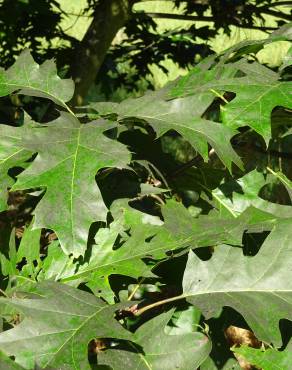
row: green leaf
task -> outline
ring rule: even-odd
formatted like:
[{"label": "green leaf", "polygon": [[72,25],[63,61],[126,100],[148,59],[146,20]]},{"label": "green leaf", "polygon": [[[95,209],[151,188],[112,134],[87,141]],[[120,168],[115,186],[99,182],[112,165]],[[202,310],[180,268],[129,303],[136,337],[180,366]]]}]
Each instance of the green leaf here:
[{"label": "green leaf", "polygon": [[220,79],[224,79],[233,77],[237,71],[232,64],[225,66],[224,64],[220,65],[215,64],[215,60],[217,56],[210,56],[199,63],[187,74],[172,82],[168,85],[169,89],[169,97],[172,98],[184,97],[189,95],[193,95],[198,97],[199,101],[205,101],[208,97],[213,99],[216,94],[217,93],[213,90],[214,82]]},{"label": "green leaf", "polygon": [[[65,254],[63,252],[58,241],[53,241],[48,247],[47,255],[44,259],[41,264],[41,269],[37,277],[37,281],[51,280],[58,281],[65,277],[74,275],[76,270],[76,266],[73,262],[73,257]],[[78,286],[78,279],[76,282]]]},{"label": "green leaf", "polygon": [[225,363],[223,367],[220,365],[216,365],[211,357],[208,357],[206,361],[200,366],[200,370],[242,370],[242,367],[241,367],[236,359],[230,359]]},{"label": "green leaf", "polygon": [[261,368],[265,370],[279,370],[290,369],[292,362],[292,354],[291,350],[278,351],[274,349],[269,349],[265,350],[257,349],[245,346],[238,348],[231,349],[236,353],[244,357],[248,362]]},{"label": "green leaf", "polygon": [[288,51],[286,56],[284,58],[282,65],[280,67],[280,71],[284,70],[286,67],[287,69],[287,67],[292,65],[292,47],[290,47]]},{"label": "green leaf", "polygon": [[251,64],[245,63],[238,64],[239,69],[247,75],[245,77],[235,78],[228,82],[220,81],[216,84],[218,88],[236,93],[236,97],[230,102],[226,106],[222,107],[222,114],[223,122],[229,127],[235,129],[244,126],[249,126],[263,137],[267,145],[271,137],[271,115],[272,111],[275,107],[280,106],[288,108],[292,108],[291,82],[287,82],[279,81],[278,74],[263,66],[255,62]]},{"label": "green leaf", "polygon": [[28,148],[38,155],[28,168],[18,176],[17,182],[11,190],[21,190],[41,187],[46,189],[45,194],[36,208],[34,228],[48,228],[54,230],[58,237],[62,248],[68,254],[72,253],[76,257],[84,254],[87,242],[89,228],[92,222],[106,219],[107,209],[95,181],[95,176],[98,170],[107,167],[124,168],[130,161],[130,155],[125,146],[106,137],[103,132],[115,126],[102,120],[89,123],[81,126],[74,117],[67,113],[62,113],[60,118],[46,126],[35,124],[25,131],[21,144],[22,148]]},{"label": "green leaf", "polygon": [[[38,267],[41,263],[40,256],[40,245],[41,229],[32,230],[32,224],[30,224],[29,227],[25,228],[19,247],[17,251],[17,263],[20,263],[24,258],[26,263],[22,268],[21,273],[22,276],[30,276],[35,278],[38,271]],[[34,264],[38,264],[35,266]]]},{"label": "green leaf", "polygon": [[235,245],[242,245],[242,235],[244,231],[256,232],[259,228],[260,231],[272,229],[275,223],[275,217],[263,212],[261,212],[251,207],[246,209],[238,218],[232,218],[224,217],[216,212],[211,213],[207,215],[201,215],[197,218],[193,218],[190,213],[183,205],[174,201],[170,201],[161,209],[165,220],[165,227],[169,233],[173,235],[176,240],[185,240],[192,249],[199,247],[214,246],[224,243]]},{"label": "green leaf", "polygon": [[16,231],[12,230],[9,241],[8,252],[8,256],[6,257],[4,253],[0,253],[1,270],[3,275],[6,276],[13,277],[19,274],[16,266],[17,264],[17,254],[15,242],[15,232]]},{"label": "green leaf", "polygon": [[0,351],[0,368],[7,370],[24,370],[24,368],[20,366],[2,353]]},{"label": "green leaf", "polygon": [[283,173],[278,171],[278,172],[273,171],[271,168],[267,167],[268,171],[280,181],[285,187],[289,194],[291,201],[292,199],[292,181],[287,178]]},{"label": "green leaf", "polygon": [[[121,119],[134,117],[148,122],[154,129],[159,137],[171,130],[174,130],[183,136],[202,156],[206,161],[208,157],[208,143],[212,146],[224,164],[230,169],[232,161],[240,167],[242,165],[240,159],[235,152],[230,144],[230,140],[235,133],[235,131],[219,123],[200,118],[214,98],[214,94],[209,92],[198,97],[194,96],[166,101],[160,91],[157,93],[150,93],[138,99],[129,99],[116,106],[110,106],[114,112],[118,114]],[[99,104],[93,104],[92,108],[99,110]]]},{"label": "green leaf", "polygon": [[223,306],[229,306],[240,312],[258,338],[269,343],[273,341],[276,346],[281,346],[281,336],[279,330],[279,320],[284,318],[292,320],[292,286],[291,279],[287,279],[290,269],[290,259],[292,247],[291,240],[291,220],[284,220],[277,225],[268,237],[255,257],[244,257],[240,249],[224,245],[217,247],[211,259],[207,261],[200,260],[194,253],[190,252],[183,282],[183,294],[189,302],[200,308],[203,314],[208,318],[218,315]]},{"label": "green leaf", "polygon": [[260,190],[267,184],[264,175],[256,170],[253,170],[237,180],[232,180],[221,185],[216,189],[211,192],[214,199],[214,203],[219,212],[222,216],[231,215],[235,217],[239,215],[249,207],[252,206],[252,207],[271,214],[280,218],[291,218],[291,207],[273,203],[263,199],[259,195]]},{"label": "green leaf", "polygon": [[1,297],[1,301],[24,313],[25,319],[13,329],[0,333],[0,348],[7,356],[15,356],[16,362],[28,369],[34,369],[35,364],[43,368],[47,366],[60,369],[77,369],[91,370],[87,357],[88,343],[95,338],[126,338],[130,336],[114,318],[114,312],[118,306],[109,306],[91,294],[59,283],[45,282],[37,285],[35,295],[30,298],[19,299],[15,298],[7,299]]},{"label": "green leaf", "polygon": [[[115,210],[111,209],[115,216],[115,221],[111,224],[109,228],[101,228],[98,232],[96,238],[96,245],[93,246],[91,256],[88,262],[80,266],[77,270],[74,275],[64,278],[63,281],[70,281],[81,278],[90,281],[97,281],[102,277],[107,277],[111,274],[118,273],[137,278],[141,276],[152,276],[151,267],[147,266],[142,260],[143,257],[150,257],[156,259],[166,258],[166,252],[180,247],[184,244],[184,240],[178,241],[164,228],[153,223],[158,221],[156,218],[133,209],[131,207],[117,204]],[[122,244],[117,248],[115,243],[119,235],[123,235]],[[124,234],[127,229],[130,233],[130,237]]]},{"label": "green leaf", "polygon": [[[241,47],[250,47],[251,43],[254,43],[253,47],[260,51],[265,41],[259,40],[257,41],[246,41],[226,51],[226,54],[222,56],[222,61],[210,70],[199,73],[197,69],[191,72],[178,81],[173,89],[173,93],[177,95],[177,91],[181,90],[180,94],[189,95],[193,95],[195,99],[202,94],[212,91],[222,97],[224,92],[227,91],[235,93],[236,97],[226,105],[221,107],[223,123],[228,127],[235,130],[243,126],[249,126],[262,135],[268,145],[271,134],[271,114],[273,109],[278,106],[282,106],[288,108],[292,108],[291,82],[287,82],[279,81],[279,75],[276,73],[256,62],[248,63],[244,58],[233,64],[224,64],[229,55]],[[235,76],[235,70],[245,73],[244,77]],[[266,42],[272,42],[276,40],[271,39]],[[230,73],[226,72],[230,68]]]},{"label": "green leaf", "polygon": [[196,307],[189,305],[186,310],[185,308],[183,311],[175,311],[173,316],[172,317],[172,324],[171,326],[167,326],[165,332],[166,330],[167,334],[174,335],[179,335],[198,331],[199,326],[201,318],[201,312]]},{"label": "green leaf", "polygon": [[30,50],[24,50],[19,56],[13,66],[6,71],[0,69],[0,96],[5,96],[19,90],[20,94],[47,98],[59,105],[67,108],[65,102],[67,102],[72,98],[74,90],[74,85],[72,79],[60,79],[57,72],[55,63],[51,60],[47,61],[40,66],[33,59],[29,51]]},{"label": "green leaf", "polygon": [[[211,216],[202,216],[194,219],[183,205],[174,201],[169,201],[162,209],[164,224],[160,219],[133,209],[121,201],[115,202],[111,210],[114,216],[115,221],[111,223],[110,228],[100,228],[95,238],[96,245],[92,246],[91,255],[89,261],[80,265],[77,262],[76,268],[69,262],[64,262],[64,269],[59,277],[64,282],[73,282],[78,279],[89,282],[87,284],[92,290],[97,292],[101,290],[100,285],[109,285],[107,280],[110,275],[119,273],[136,278],[142,277],[149,277],[153,275],[151,271],[153,264],[147,265],[142,258],[151,258],[155,261],[168,258],[166,252],[180,250],[180,253],[187,253],[189,248],[194,248],[214,246],[224,243],[242,245],[242,233],[246,230],[255,232],[272,229],[275,223],[275,218],[265,213],[255,215],[250,209],[245,212],[237,219],[223,219]],[[125,232],[130,233],[129,237]]]},{"label": "green leaf", "polygon": [[21,147],[21,144],[23,133],[24,128],[20,128],[16,131],[14,127],[4,125],[0,125],[0,191],[0,212],[7,209],[7,201],[8,189],[13,185],[14,181],[8,174],[9,169],[15,166],[22,166],[25,160],[29,159],[32,153],[28,148],[27,150]]},{"label": "green leaf", "polygon": [[133,339],[141,348],[132,344],[128,351],[121,349],[117,349],[102,353],[98,357],[99,364],[105,364],[110,366],[115,370],[126,366],[128,370],[135,369],[155,370],[170,369],[182,369],[187,370],[196,369],[206,358],[209,354],[211,349],[211,344],[207,337],[203,334],[198,332],[189,333],[181,335],[169,335],[165,333],[165,327],[174,311],[170,311],[150,320],[138,328],[133,337]]}]

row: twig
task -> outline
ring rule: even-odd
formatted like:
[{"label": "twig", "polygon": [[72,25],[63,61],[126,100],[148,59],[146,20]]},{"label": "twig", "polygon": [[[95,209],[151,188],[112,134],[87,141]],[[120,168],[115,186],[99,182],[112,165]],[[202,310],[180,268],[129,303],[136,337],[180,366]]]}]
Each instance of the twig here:
[{"label": "twig", "polygon": [[139,282],[135,287],[129,296],[127,300],[129,301],[132,300],[132,299],[137,291],[141,285],[145,280],[145,278],[142,278]]},{"label": "twig", "polygon": [[177,296],[169,298],[159,301],[153,303],[136,310],[134,313],[135,316],[139,316],[146,312],[147,311],[156,307],[158,307],[165,304],[170,303],[175,301],[184,299],[186,297],[183,295],[179,295],[181,296]]},{"label": "twig", "polygon": [[8,296],[5,291],[0,288],[0,293],[3,293],[1,294],[7,298],[8,298]]},{"label": "twig", "polygon": [[[186,20],[193,21],[200,21],[215,22],[214,17],[210,16],[195,16],[191,15],[175,14],[154,12],[145,13],[145,14],[152,18],[156,18],[171,19],[186,21]],[[229,25],[233,25],[240,28],[251,29],[253,29],[265,31],[272,31],[277,29],[277,27],[260,26],[250,25],[244,25],[239,23],[235,21]],[[291,19],[289,18],[281,17],[285,19]],[[283,14],[286,16],[284,13]]]}]

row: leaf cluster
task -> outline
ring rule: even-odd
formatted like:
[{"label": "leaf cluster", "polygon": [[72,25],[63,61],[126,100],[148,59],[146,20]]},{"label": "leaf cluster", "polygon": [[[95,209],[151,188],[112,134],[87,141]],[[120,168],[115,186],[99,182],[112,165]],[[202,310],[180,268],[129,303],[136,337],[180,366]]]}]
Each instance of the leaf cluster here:
[{"label": "leaf cluster", "polygon": [[[57,115],[51,122],[36,122],[24,111],[19,126],[0,124],[0,250],[1,284],[0,313],[2,320],[0,339],[0,366],[13,369],[169,369],[228,369],[238,365],[233,354],[243,357],[253,365],[272,370],[280,363],[283,369],[290,369],[292,285],[289,275],[291,268],[291,118],[292,100],[288,61],[275,72],[249,57],[268,43],[280,40],[291,40],[291,31],[284,27],[265,40],[241,43],[218,56],[206,58],[183,77],[154,92],[118,103],[96,103],[77,109],[67,106],[73,94],[73,81],[59,78],[53,61],[37,64],[28,51],[23,52],[12,67],[0,73],[0,95],[18,94],[51,101]],[[255,348],[233,344],[227,330],[230,325],[246,330],[255,337]]]}]

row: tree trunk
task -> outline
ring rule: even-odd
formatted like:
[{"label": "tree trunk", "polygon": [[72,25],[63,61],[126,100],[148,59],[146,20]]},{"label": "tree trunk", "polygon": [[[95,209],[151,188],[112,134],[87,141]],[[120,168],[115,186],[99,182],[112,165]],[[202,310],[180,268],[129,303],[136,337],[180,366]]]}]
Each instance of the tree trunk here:
[{"label": "tree trunk", "polygon": [[71,102],[72,105],[82,105],[84,98],[95,79],[102,64],[106,54],[113,40],[119,29],[123,27],[129,17],[132,5],[135,1],[131,0],[100,0],[100,1],[94,12],[94,17],[88,29],[75,54],[73,62],[70,71],[75,83],[75,92]]}]

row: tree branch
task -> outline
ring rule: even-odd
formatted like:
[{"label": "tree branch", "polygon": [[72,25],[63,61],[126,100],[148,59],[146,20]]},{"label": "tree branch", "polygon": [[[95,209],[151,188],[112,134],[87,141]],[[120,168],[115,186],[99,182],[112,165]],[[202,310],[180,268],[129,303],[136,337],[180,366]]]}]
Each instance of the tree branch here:
[{"label": "tree branch", "polygon": [[[214,17],[210,16],[199,16],[187,15],[179,14],[159,13],[154,13],[150,12],[152,13],[144,13],[147,15],[151,17],[152,18],[157,18],[172,19],[186,21],[201,21],[214,22]],[[258,26],[252,25],[244,25],[237,23],[239,22],[235,22],[231,24],[237,27],[248,29],[253,29],[265,31],[272,31],[277,29],[277,27]]]},{"label": "tree branch", "polygon": [[265,9],[260,10],[258,13],[264,14],[271,15],[275,17],[284,19],[286,20],[291,21],[291,15],[281,12],[279,12],[272,10],[268,9],[270,10],[263,8]]},{"label": "tree branch", "polygon": [[272,4],[268,4],[264,7],[268,8],[280,6],[290,5],[292,8],[292,1],[277,1],[279,2],[270,3]]},{"label": "tree branch", "polygon": [[124,26],[130,15],[131,7],[135,0],[101,0],[95,8],[92,21],[84,37],[76,49],[70,70],[72,76],[75,82],[75,93],[71,103],[73,105],[83,105],[83,100],[94,81],[103,62],[106,54],[117,32]]},{"label": "tree branch", "polygon": [[203,21],[214,21],[214,18],[211,16],[198,16],[179,14],[162,13],[158,12],[147,12],[146,15],[152,18],[162,18],[171,19],[180,20]]}]

